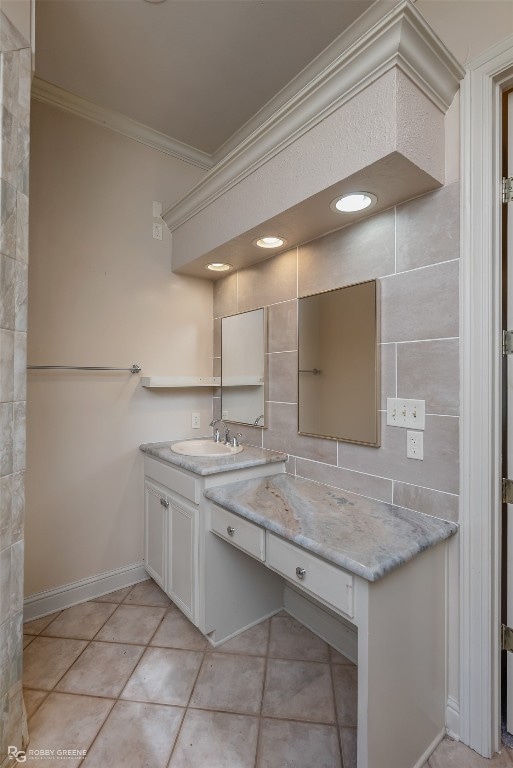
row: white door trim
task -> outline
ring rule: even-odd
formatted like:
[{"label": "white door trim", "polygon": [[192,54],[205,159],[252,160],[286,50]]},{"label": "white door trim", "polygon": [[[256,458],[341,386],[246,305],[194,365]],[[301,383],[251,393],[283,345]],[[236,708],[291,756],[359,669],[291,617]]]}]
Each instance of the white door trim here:
[{"label": "white door trim", "polygon": [[500,748],[500,663],[499,639],[501,503],[500,499],[501,451],[501,208],[499,189],[501,174],[501,129],[500,112],[502,91],[513,82],[513,35],[468,64],[461,94],[462,160],[460,312],[461,343],[460,524],[460,739],[487,758]]}]

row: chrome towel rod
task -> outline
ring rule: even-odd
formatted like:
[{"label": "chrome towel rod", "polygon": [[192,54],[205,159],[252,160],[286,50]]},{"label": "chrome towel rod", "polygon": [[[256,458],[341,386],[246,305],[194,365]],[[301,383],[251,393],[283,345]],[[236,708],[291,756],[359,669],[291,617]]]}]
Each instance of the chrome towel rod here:
[{"label": "chrome towel rod", "polygon": [[26,369],[37,370],[78,370],[101,371],[128,371],[134,374],[142,371],[141,366],[134,364],[129,368],[104,367],[82,366],[71,366],[49,365],[28,365]]},{"label": "chrome towel rod", "polygon": [[313,375],[317,375],[322,373],[322,370],[315,368],[311,369],[304,370],[306,369],[301,369],[300,368],[299,373],[312,373]]}]

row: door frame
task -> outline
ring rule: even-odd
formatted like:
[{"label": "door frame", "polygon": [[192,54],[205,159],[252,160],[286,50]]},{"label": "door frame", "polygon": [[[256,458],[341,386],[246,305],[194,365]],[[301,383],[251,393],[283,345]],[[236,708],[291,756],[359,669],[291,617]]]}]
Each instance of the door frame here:
[{"label": "door frame", "polygon": [[501,216],[500,181],[502,177],[501,140],[501,112],[502,92],[513,85],[513,34],[470,62],[461,88],[461,231],[460,276],[461,381],[460,470],[460,685],[460,739],[483,756],[489,757],[500,748],[500,655],[501,483],[501,381],[502,361],[501,338],[502,325],[501,306]]}]

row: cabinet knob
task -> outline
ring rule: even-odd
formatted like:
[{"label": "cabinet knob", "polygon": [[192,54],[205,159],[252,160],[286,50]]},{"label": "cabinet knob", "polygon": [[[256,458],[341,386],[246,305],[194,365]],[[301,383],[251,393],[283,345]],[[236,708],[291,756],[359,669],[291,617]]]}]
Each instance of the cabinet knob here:
[{"label": "cabinet knob", "polygon": [[296,575],[298,579],[303,580],[305,576],[306,572],[306,569],[299,566],[297,567],[296,568]]},{"label": "cabinet knob", "polygon": [[235,528],[231,526],[229,526],[228,525],[227,530],[228,535],[233,536],[235,532]]},{"label": "cabinet knob", "polygon": [[169,501],[164,498],[160,498],[160,503],[163,507],[168,508],[169,506]]}]

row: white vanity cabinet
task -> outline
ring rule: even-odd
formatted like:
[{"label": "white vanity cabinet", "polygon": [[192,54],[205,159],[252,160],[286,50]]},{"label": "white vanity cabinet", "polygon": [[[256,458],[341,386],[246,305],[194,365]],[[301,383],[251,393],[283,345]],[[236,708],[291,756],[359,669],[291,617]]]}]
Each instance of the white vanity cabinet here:
[{"label": "white vanity cabinet", "polygon": [[168,511],[169,504],[166,489],[147,478],[144,485],[144,555],[145,567],[148,573],[164,591],[167,591],[167,570],[166,565],[167,545]]},{"label": "white vanity cabinet", "polygon": [[[229,482],[284,472],[283,461],[268,464],[259,457],[259,464],[202,475],[153,456],[144,455],[144,554],[146,570],[190,620],[215,644],[222,642],[245,626],[250,625],[281,608],[283,592],[280,579],[270,571],[261,576],[257,563],[250,562],[235,548],[226,546],[211,534],[207,500],[202,496],[206,489]],[[265,554],[258,549],[266,539],[259,528],[260,543],[252,541],[251,535],[241,529],[251,526],[238,518],[235,546],[242,535],[242,551],[251,546],[251,553],[263,561]],[[230,539],[228,513],[220,509],[219,529]],[[246,455],[251,454],[251,449],[245,448]],[[248,589],[253,599],[248,601]]]},{"label": "white vanity cabinet", "polygon": [[144,487],[145,518],[144,522],[145,538],[144,554],[146,571],[184,612],[196,624],[197,610],[197,595],[196,574],[197,568],[196,537],[198,509],[187,503],[185,499],[176,496],[172,490],[146,477]]}]

